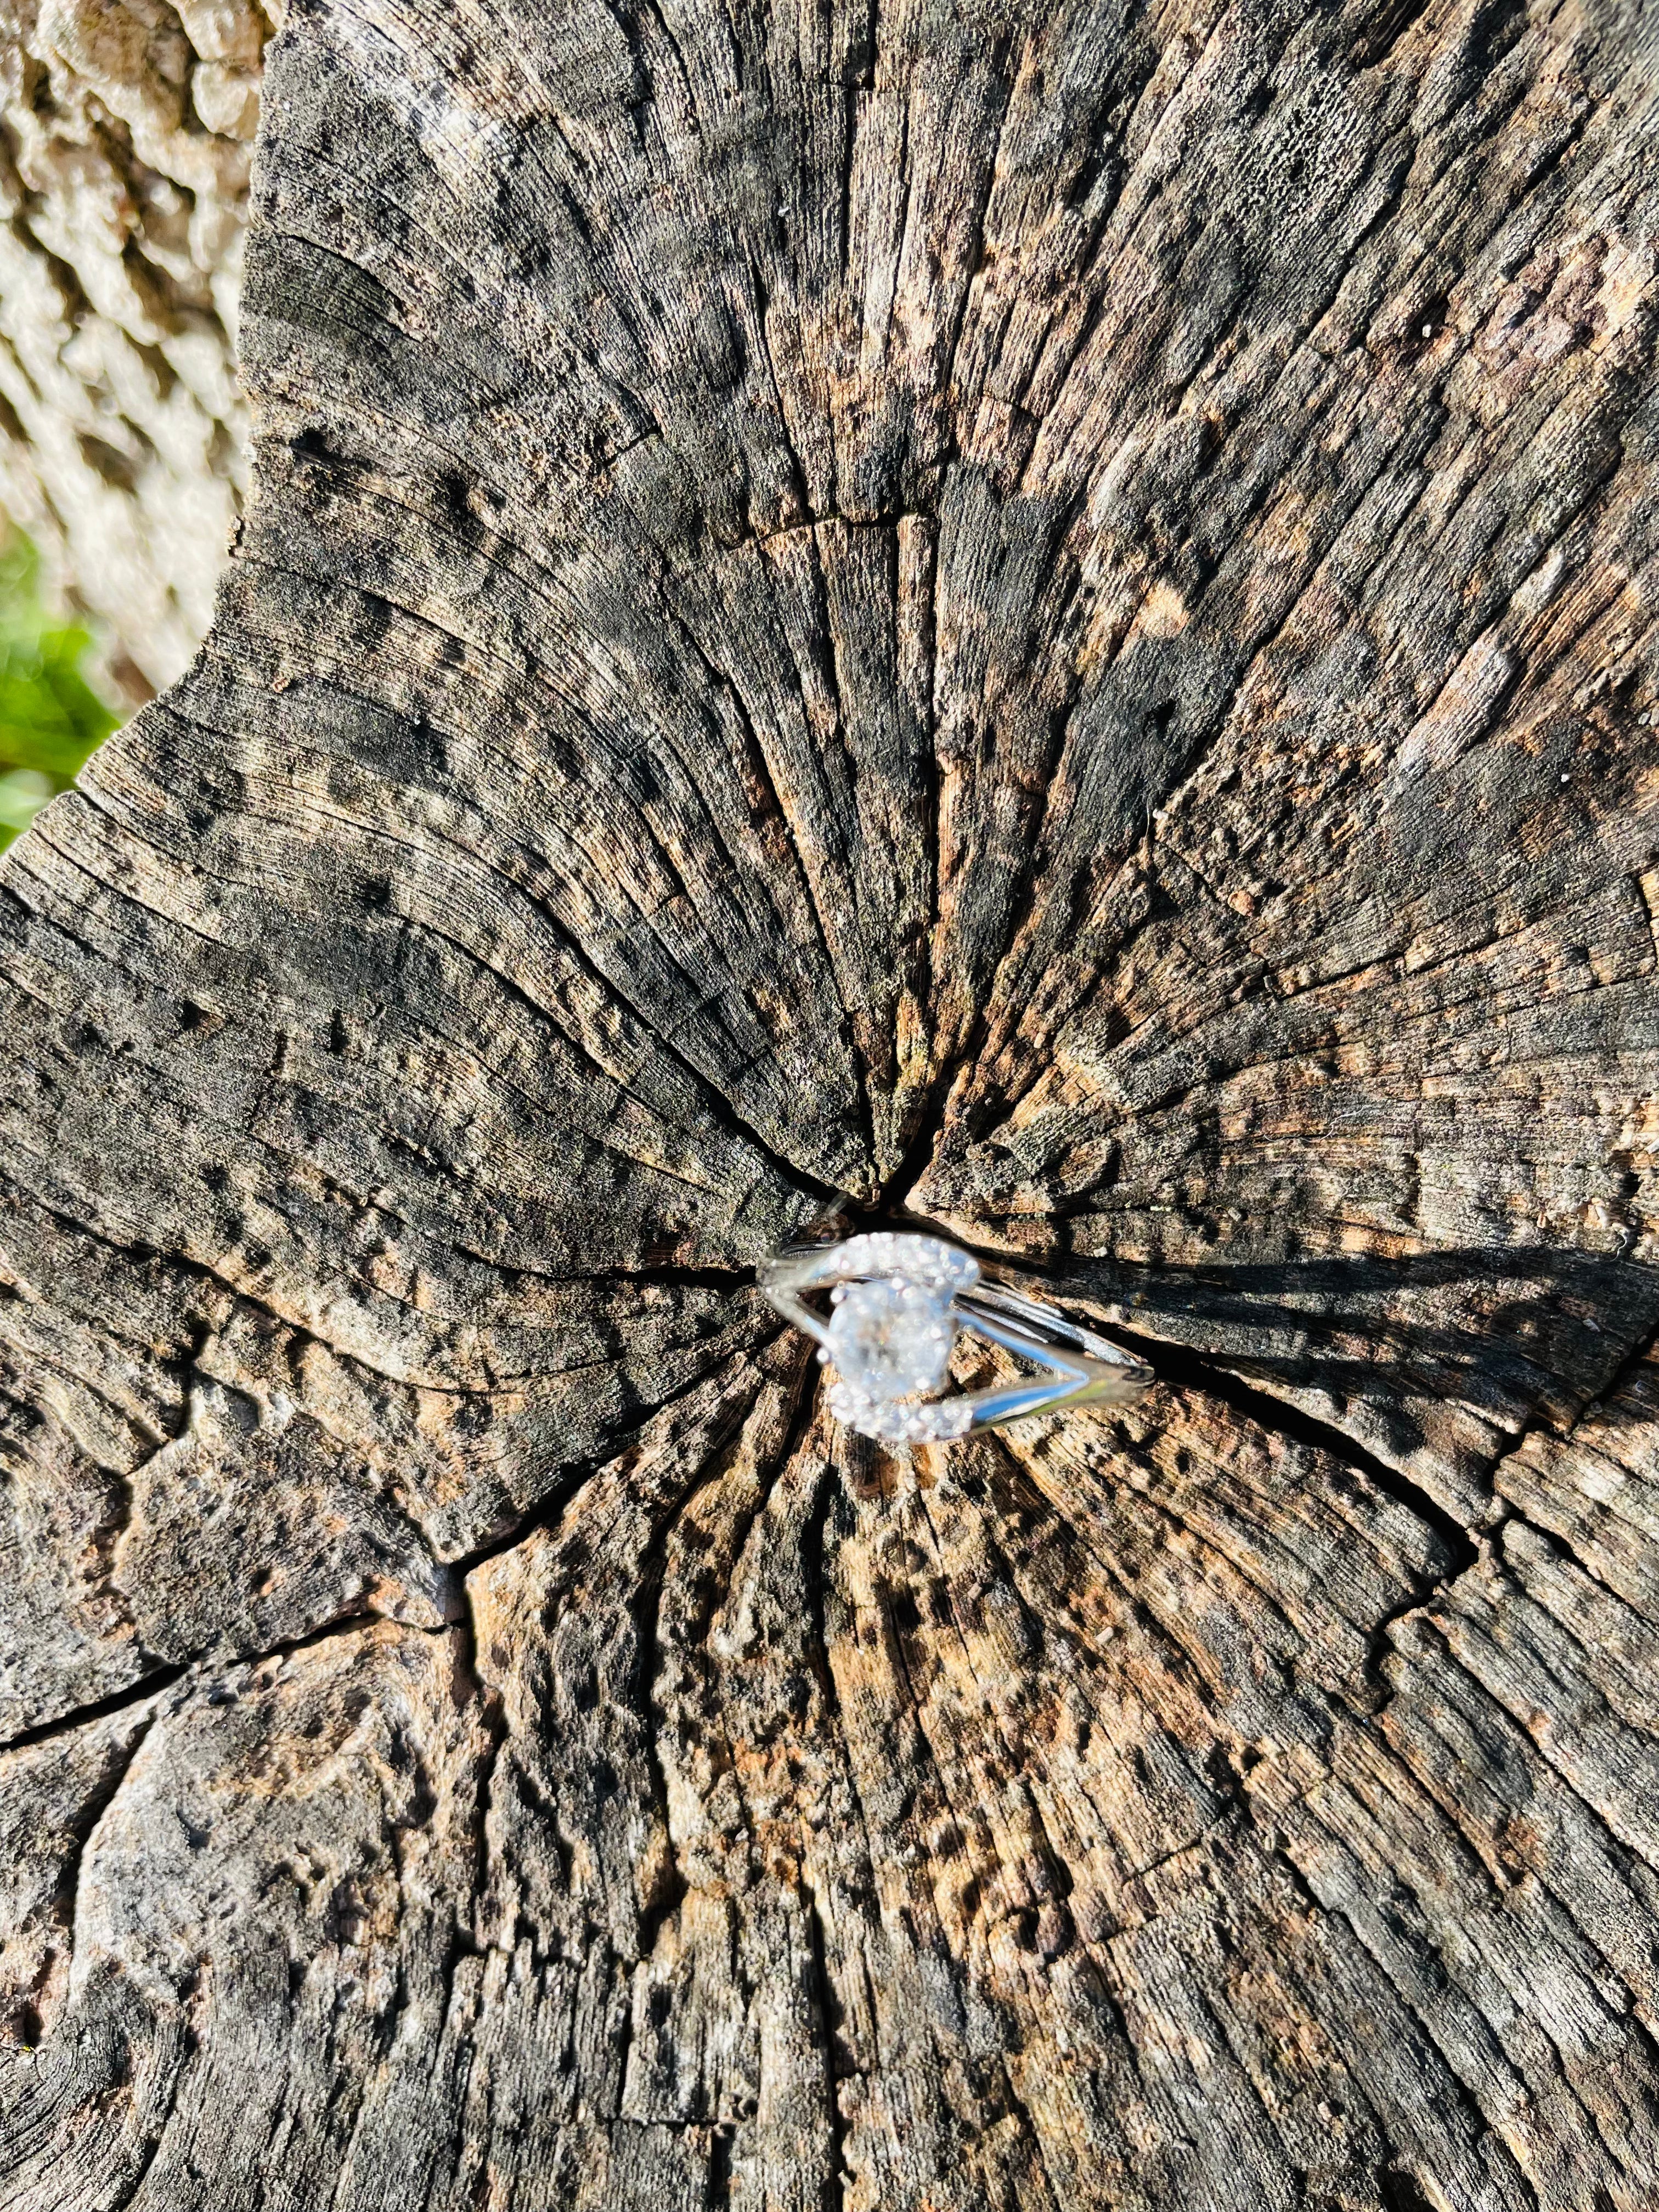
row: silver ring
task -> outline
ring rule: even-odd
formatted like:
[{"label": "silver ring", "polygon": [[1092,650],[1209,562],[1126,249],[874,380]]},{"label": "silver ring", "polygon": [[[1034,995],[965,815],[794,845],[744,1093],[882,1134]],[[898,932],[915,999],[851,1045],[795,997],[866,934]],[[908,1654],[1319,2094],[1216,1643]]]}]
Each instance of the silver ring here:
[{"label": "silver ring", "polygon": [[[881,1231],[855,1235],[834,1244],[791,1248],[761,1266],[757,1285],[776,1310],[819,1344],[818,1359],[835,1371],[826,1399],[831,1413],[859,1433],[883,1441],[945,1441],[1015,1419],[1085,1404],[1129,1404],[1142,1397],[1155,1378],[1152,1367],[1041,1301],[991,1279],[973,1255],[939,1237],[912,1232]],[[957,1333],[964,1329],[1048,1370],[1042,1378],[939,1398]],[[807,1304],[805,1293],[829,1290],[829,1316]]]}]

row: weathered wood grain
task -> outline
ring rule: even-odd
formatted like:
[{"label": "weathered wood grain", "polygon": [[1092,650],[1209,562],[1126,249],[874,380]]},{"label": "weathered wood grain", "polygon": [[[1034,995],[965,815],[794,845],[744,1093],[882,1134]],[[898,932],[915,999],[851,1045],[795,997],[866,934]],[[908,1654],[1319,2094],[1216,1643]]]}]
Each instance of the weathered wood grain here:
[{"label": "weathered wood grain", "polygon": [[[1157,2212],[1647,2212],[1659,2199],[1659,1560],[1655,1140],[1659,678],[1659,67],[1652,11],[1620,4],[732,9],[309,0],[270,52],[243,313],[255,486],[205,648],[2,867],[0,1824],[0,2207],[170,2212],[702,2208]],[[895,1457],[835,1429],[747,1272],[789,1230],[842,1203],[916,1212],[1047,1267],[1161,1364],[1146,1405]]]}]

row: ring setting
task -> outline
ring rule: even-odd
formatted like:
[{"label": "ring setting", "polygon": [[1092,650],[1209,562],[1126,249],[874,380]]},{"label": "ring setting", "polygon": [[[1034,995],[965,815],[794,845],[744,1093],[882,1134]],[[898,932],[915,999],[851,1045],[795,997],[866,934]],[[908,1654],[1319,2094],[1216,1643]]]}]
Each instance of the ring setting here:
[{"label": "ring setting", "polygon": [[[833,1371],[826,1401],[832,1415],[859,1433],[883,1442],[944,1442],[1012,1420],[1088,1403],[1127,1405],[1142,1397],[1154,1378],[1151,1366],[1070,1319],[1055,1307],[942,1237],[910,1231],[870,1231],[830,1244],[791,1248],[761,1267],[758,1285],[775,1310],[818,1343],[818,1359]],[[957,1336],[965,1331],[1012,1352],[1045,1370],[1041,1376],[976,1391],[939,1396]],[[807,1303],[809,1295],[826,1291],[830,1297],[827,1316]]]}]

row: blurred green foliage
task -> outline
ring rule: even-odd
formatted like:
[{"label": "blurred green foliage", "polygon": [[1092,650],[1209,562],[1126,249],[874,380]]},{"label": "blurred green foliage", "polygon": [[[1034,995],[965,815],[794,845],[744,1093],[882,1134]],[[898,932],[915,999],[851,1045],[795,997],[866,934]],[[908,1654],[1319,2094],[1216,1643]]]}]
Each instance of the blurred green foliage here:
[{"label": "blurred green foliage", "polygon": [[86,682],[80,667],[92,640],[80,626],[57,623],[42,606],[38,594],[38,564],[33,547],[18,532],[0,538],[0,850],[24,829],[47,799],[68,787],[88,756],[117,725],[118,718]]}]

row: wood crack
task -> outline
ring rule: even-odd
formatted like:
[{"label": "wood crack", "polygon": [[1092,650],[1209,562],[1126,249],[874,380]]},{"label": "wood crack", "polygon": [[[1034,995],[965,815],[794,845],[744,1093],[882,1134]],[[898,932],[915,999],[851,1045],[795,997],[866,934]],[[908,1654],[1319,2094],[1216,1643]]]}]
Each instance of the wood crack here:
[{"label": "wood crack", "polygon": [[823,2063],[823,2095],[828,2131],[826,2172],[821,2201],[824,2212],[844,2212],[847,2185],[856,2179],[848,2171],[844,2117],[841,2111],[834,2045],[834,2025],[836,2001],[828,1966],[827,1935],[822,1910],[811,1881],[803,1879],[797,1888],[804,1907],[809,1940],[813,1982],[812,2002],[817,2022]]},{"label": "wood crack", "polygon": [[1450,1559],[1444,1579],[1453,1579],[1475,1565],[1480,1553],[1475,1536],[1407,1474],[1377,1457],[1341,1428],[1253,1385],[1230,1369],[1182,1346],[1113,1323],[1109,1334],[1153,1364],[1160,1377],[1177,1385],[1195,1388],[1244,1415],[1254,1425],[1340,1462],[1432,1529]]}]

